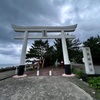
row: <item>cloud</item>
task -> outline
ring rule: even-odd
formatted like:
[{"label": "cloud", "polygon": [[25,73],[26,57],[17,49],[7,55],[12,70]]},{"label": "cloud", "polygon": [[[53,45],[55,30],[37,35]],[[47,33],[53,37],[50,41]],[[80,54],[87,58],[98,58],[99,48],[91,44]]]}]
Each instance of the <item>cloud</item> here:
[{"label": "cloud", "polygon": [[[19,60],[20,58],[15,56],[15,57],[10,56],[6,55],[0,54],[0,58],[3,58],[1,59],[0,60],[0,64],[19,64]],[[7,67],[9,67],[8,65]]]},{"label": "cloud", "polygon": [[6,45],[0,44],[0,54],[7,55],[13,56],[12,57],[16,55],[17,56],[19,56],[21,51],[21,45],[9,44],[4,44]]},{"label": "cloud", "polygon": [[[14,32],[14,31],[11,26],[11,24],[26,26],[34,26],[49,25],[53,26],[58,25],[56,26],[62,25],[60,26],[67,25],[78,24],[78,26],[75,32],[72,33],[76,35],[76,38],[79,38],[82,42],[91,36],[95,36],[99,34],[100,34],[100,12],[99,14],[100,8],[100,0],[43,0],[45,1],[39,0],[1,0],[0,3],[0,56],[1,54],[0,59],[3,59],[2,58],[2,56],[5,56],[11,59],[15,57],[15,58],[19,60],[20,54],[21,52],[22,40],[14,40],[14,35],[21,34],[21,33]],[[28,42],[28,49],[30,44],[31,46],[31,42]],[[0,62],[1,64],[2,60]]]}]

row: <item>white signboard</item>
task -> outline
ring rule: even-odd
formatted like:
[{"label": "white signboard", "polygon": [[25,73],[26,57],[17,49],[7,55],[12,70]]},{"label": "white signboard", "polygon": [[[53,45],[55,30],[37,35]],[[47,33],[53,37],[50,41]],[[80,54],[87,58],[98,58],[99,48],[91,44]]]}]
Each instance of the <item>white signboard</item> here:
[{"label": "white signboard", "polygon": [[92,60],[91,52],[89,47],[84,47],[82,48],[83,50],[83,61],[85,65],[85,68],[86,74],[95,74],[95,73]]}]

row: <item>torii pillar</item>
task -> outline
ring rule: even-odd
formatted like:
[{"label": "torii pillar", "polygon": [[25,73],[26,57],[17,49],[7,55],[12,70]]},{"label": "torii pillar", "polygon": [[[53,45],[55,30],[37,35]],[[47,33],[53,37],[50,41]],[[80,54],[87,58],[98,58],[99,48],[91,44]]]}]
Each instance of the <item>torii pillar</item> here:
[{"label": "torii pillar", "polygon": [[19,75],[19,76],[24,74],[25,66],[25,61],[26,55],[27,45],[28,35],[28,31],[25,31],[23,40],[22,51],[21,52],[20,63],[17,69],[17,75]]},{"label": "torii pillar", "polygon": [[64,32],[64,30],[62,30],[61,33],[62,37],[61,42],[62,40],[62,47],[63,53],[64,63],[65,73],[66,75],[70,75],[71,73],[70,63],[68,53],[67,47],[66,40]]}]

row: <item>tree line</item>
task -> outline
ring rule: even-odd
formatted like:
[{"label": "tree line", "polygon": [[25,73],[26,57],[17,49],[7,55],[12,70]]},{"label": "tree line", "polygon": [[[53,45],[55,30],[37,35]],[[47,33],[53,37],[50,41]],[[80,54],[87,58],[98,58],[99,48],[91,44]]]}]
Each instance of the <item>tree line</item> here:
[{"label": "tree line", "polygon": [[[50,46],[48,42],[48,40],[43,41],[41,40],[37,40],[33,42],[35,43],[32,43],[31,47],[27,53],[26,55],[26,59],[35,57],[39,59],[40,58],[42,57],[45,58],[45,64],[43,65],[48,66],[49,66],[54,64],[57,59],[59,63],[60,62],[63,60],[63,56],[62,47],[61,39],[55,39],[54,44],[53,46]],[[85,46],[86,47],[90,47],[93,61],[94,64],[100,64],[100,60],[99,62],[100,58],[100,36],[98,35],[95,37],[93,37],[93,36],[89,38],[85,41],[83,43],[79,41],[81,40],[77,39],[66,39],[67,46],[68,48],[69,58],[71,62],[80,63],[82,63],[82,59],[83,57],[81,45]],[[42,51],[45,50],[45,53]]]}]

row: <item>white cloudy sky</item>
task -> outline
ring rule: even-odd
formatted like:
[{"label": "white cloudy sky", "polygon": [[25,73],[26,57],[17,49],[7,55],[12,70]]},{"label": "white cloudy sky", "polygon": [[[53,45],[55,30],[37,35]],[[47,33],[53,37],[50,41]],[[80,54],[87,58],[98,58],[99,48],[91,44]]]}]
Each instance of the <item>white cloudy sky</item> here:
[{"label": "white cloudy sky", "polygon": [[[0,0],[0,64],[3,63],[19,63],[19,60],[21,51],[22,41],[20,40],[14,40],[14,35],[19,33],[14,32],[11,26],[11,24],[28,26],[47,25],[55,26],[53,25],[62,26],[69,25],[78,24],[78,26],[75,32],[73,33],[77,36],[75,37],[80,39],[80,41],[84,41],[91,36],[95,36],[100,34],[100,0]],[[30,42],[29,41],[28,47],[30,46]]]}]

